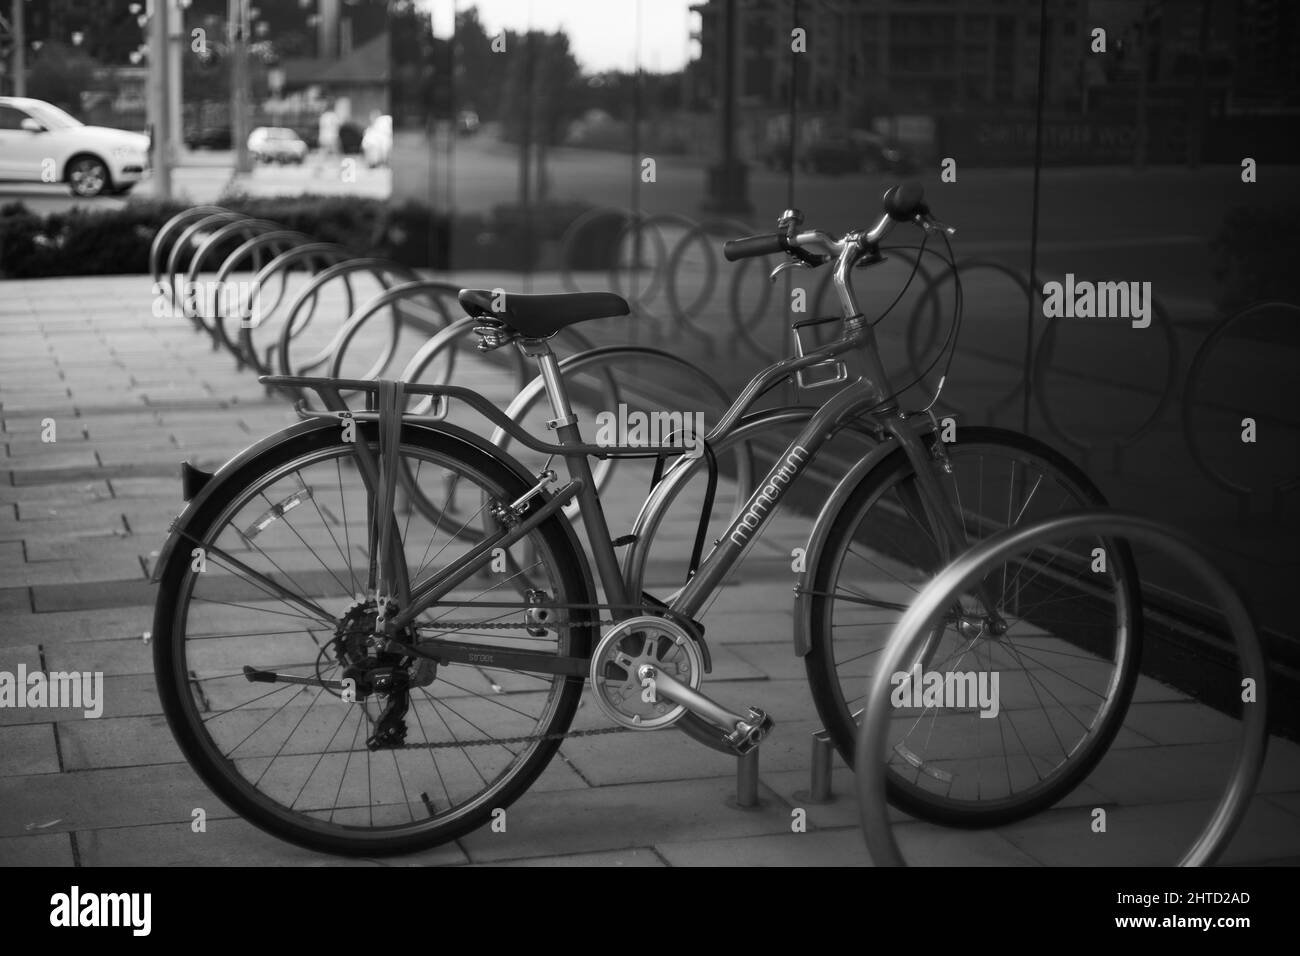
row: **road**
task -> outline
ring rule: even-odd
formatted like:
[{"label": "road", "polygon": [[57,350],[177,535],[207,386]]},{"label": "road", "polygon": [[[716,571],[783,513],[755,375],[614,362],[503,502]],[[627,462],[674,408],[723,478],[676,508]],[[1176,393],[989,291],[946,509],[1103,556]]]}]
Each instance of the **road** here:
[{"label": "road", "polygon": [[[1261,166],[1258,183],[1243,185],[1236,167],[1216,166],[1194,171],[1160,166],[1139,173],[1125,167],[1044,169],[1040,187],[1039,268],[1044,273],[1085,272],[1104,278],[1151,281],[1159,289],[1201,302],[1212,296],[1215,265],[1207,245],[1232,207],[1244,204],[1271,206],[1300,199],[1300,166]],[[215,202],[229,188],[252,195],[345,194],[385,197],[393,193],[463,212],[484,212],[518,197],[517,148],[485,136],[456,139],[451,149],[399,136],[394,148],[396,171],[368,169],[360,159],[325,161],[315,154],[301,167],[257,167],[251,175],[232,179],[232,153],[186,151],[175,177],[177,193],[195,202]],[[707,171],[703,159],[683,156],[639,157],[605,151],[559,148],[550,151],[547,188],[551,197],[700,218]],[[941,183],[934,172],[920,174],[936,214],[958,227],[957,248],[962,255],[988,255],[1028,272],[1032,213],[1032,171],[1024,169],[961,169],[954,183]],[[798,174],[792,201],[805,212],[807,223],[834,232],[868,223],[877,215],[879,195],[892,180],[888,174],[838,176]],[[739,218],[760,230],[772,224],[791,200],[787,175],[752,166],[749,175],[752,212]],[[56,186],[2,184],[0,202],[19,200],[43,214],[78,206],[119,207],[123,199],[103,198],[80,204]],[[641,182],[644,158],[655,159],[653,182]],[[147,182],[134,193],[142,198],[153,193]]]}]

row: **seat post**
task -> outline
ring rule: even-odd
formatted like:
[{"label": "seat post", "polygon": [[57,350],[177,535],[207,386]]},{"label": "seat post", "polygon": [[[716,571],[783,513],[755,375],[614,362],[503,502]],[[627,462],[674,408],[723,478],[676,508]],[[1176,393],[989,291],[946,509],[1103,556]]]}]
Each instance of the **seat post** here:
[{"label": "seat post", "polygon": [[553,417],[548,423],[549,428],[559,430],[577,423],[577,418],[572,409],[566,389],[559,371],[559,364],[546,339],[519,339],[519,346],[526,356],[536,359],[552,412]]}]

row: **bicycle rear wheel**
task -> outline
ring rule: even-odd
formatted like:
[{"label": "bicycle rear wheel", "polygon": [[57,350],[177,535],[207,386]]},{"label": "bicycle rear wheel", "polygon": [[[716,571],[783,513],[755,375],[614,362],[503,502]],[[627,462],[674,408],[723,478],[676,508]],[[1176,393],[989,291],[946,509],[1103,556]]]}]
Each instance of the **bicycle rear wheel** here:
[{"label": "bicycle rear wheel", "polygon": [[[289,437],[215,482],[177,529],[181,536],[163,569],[154,627],[156,676],[165,714],[184,754],[211,789],[240,815],[276,836],[314,849],[350,855],[407,852],[438,845],[476,828],[527,790],[554,755],[578,705],[583,679],[525,672],[491,665],[432,664],[366,648],[377,610],[369,597],[368,508],[373,495],[354,463],[355,445],[341,441],[339,430],[327,427]],[[480,567],[479,572],[421,614],[402,642],[429,648],[458,641],[566,655],[588,655],[590,611],[564,607],[593,603],[590,585],[569,528],[553,518]],[[439,498],[443,527],[414,512],[394,518],[413,586],[471,547],[450,525],[481,521],[491,500],[514,500],[529,486],[516,469],[452,434],[407,426],[399,453],[414,479],[457,496],[456,502]],[[355,437],[377,449],[376,428],[364,425]],[[280,676],[276,682],[251,682],[247,667]],[[538,602],[549,608],[544,625],[527,613]],[[345,676],[354,681],[356,703],[337,686]]]},{"label": "bicycle rear wheel", "polygon": [[[1015,567],[984,583],[1002,622],[987,621],[982,602],[972,595],[950,609],[905,672],[890,675],[895,692],[887,781],[890,802],[914,816],[953,826],[994,826],[1028,816],[1059,801],[1085,776],[1105,752],[1123,720],[1138,673],[1142,600],[1130,551],[1123,543],[1083,534],[1035,566]],[[812,647],[805,661],[818,711],[839,752],[852,766],[856,730],[870,680],[892,628],[926,583],[955,557],[934,532],[907,456],[899,449],[888,456],[851,491],[815,564],[808,627]],[[1034,439],[1008,431],[973,426],[960,429],[957,442],[944,446],[951,471],[937,475],[963,521],[967,546],[1008,528],[1060,513],[1106,505],[1099,492],[1074,465]]]}]

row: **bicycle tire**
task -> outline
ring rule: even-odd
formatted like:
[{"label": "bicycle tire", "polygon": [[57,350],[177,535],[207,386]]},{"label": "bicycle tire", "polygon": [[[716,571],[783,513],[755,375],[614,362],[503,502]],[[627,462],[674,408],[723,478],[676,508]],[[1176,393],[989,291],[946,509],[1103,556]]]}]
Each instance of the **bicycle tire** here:
[{"label": "bicycle tire", "polygon": [[[159,574],[160,585],[153,630],[155,676],[165,716],[186,759],[212,791],[243,818],[276,837],[318,851],[351,856],[408,853],[443,844],[483,825],[497,808],[508,806],[530,787],[559,749],[559,739],[539,740],[520,762],[495,779],[487,797],[437,823],[435,818],[398,827],[350,827],[309,818],[308,811],[274,806],[270,796],[259,796],[229,758],[218,753],[195,704],[186,645],[186,621],[196,576],[191,570],[191,549],[183,545],[172,548]],[[241,500],[274,475],[290,473],[295,462],[323,460],[354,445],[343,443],[335,427],[295,428],[219,476],[196,498],[175,532],[206,543],[208,534],[218,534]],[[458,463],[491,484],[507,500],[528,490],[529,482],[521,467],[506,456],[492,454],[461,430],[404,425],[401,446]],[[554,561],[550,568],[563,593],[563,604],[590,604],[595,602],[594,588],[570,526],[555,515],[534,529]],[[538,735],[566,732],[577,709],[584,680],[580,677],[553,678],[554,703],[544,725],[539,723]],[[569,611],[568,653],[579,656],[590,653],[590,611]],[[378,429],[373,423],[359,425],[357,440],[377,444]]]},{"label": "bicycle tire", "polygon": [[[1078,756],[1069,755],[1060,773],[1054,774],[1050,785],[1031,793],[963,807],[903,781],[896,772],[889,775],[887,790],[891,804],[913,816],[948,826],[976,828],[1000,825],[1027,817],[1054,804],[1071,791],[1101,759],[1123,722],[1136,680],[1141,646],[1141,596],[1131,551],[1121,543],[1111,549],[1118,579],[1123,585],[1128,609],[1124,648],[1118,651],[1113,689],[1108,695],[1109,709]],[[858,724],[837,672],[828,599],[819,596],[810,602],[808,628],[811,644],[805,665],[819,716],[841,756],[853,767]],[[852,516],[862,514],[889,489],[912,474],[912,464],[901,447],[888,455],[857,484],[832,522],[832,530],[814,564],[813,591],[820,594],[832,593],[831,577],[856,526]],[[1106,507],[1106,501],[1082,471],[1050,447],[1030,437],[1002,429],[980,426],[965,426],[954,448],[965,446],[1004,448],[1019,456],[1032,456],[1056,472],[1057,480],[1078,495],[1080,508]]]}]

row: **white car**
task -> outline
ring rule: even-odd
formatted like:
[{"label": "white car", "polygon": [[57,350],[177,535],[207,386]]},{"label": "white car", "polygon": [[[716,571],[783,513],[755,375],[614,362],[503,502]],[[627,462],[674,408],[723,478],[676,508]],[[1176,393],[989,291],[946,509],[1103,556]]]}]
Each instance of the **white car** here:
[{"label": "white car", "polygon": [[264,162],[290,163],[301,164],[309,151],[307,145],[293,129],[276,127],[257,127],[250,133],[247,144],[249,152],[258,160]]},{"label": "white car", "polygon": [[377,117],[365,131],[361,143],[362,154],[368,166],[372,168],[389,164],[393,137],[391,116],[385,114]]},{"label": "white car", "polygon": [[64,111],[46,102],[30,98],[0,97],[0,180],[27,182],[67,183],[73,195],[87,199],[102,194],[123,195],[145,176],[149,161],[149,138],[142,134],[106,127],[87,126]]}]

